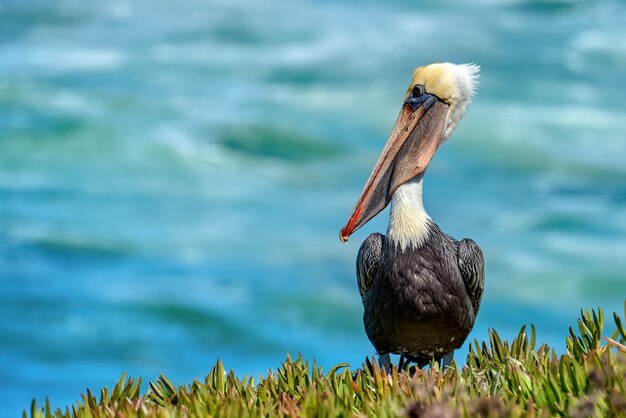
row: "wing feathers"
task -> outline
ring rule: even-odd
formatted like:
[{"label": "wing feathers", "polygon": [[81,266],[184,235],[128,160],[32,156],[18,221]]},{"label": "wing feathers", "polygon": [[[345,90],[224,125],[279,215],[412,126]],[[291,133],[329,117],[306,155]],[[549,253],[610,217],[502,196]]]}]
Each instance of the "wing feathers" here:
[{"label": "wing feathers", "polygon": [[480,305],[484,287],[484,260],[482,252],[479,246],[472,240],[467,238],[460,241],[458,249],[458,262],[461,273],[469,293],[475,315],[477,315]]},{"label": "wing feathers", "polygon": [[357,279],[360,295],[364,303],[365,301],[366,295],[373,278],[378,268],[381,256],[383,235],[379,233],[373,233],[363,242],[358,252],[356,265],[357,269]]}]

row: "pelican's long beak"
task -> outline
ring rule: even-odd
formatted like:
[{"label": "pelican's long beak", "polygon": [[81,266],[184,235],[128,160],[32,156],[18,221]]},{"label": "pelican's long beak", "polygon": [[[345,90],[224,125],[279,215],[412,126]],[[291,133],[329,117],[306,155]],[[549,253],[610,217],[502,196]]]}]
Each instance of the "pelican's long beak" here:
[{"label": "pelican's long beak", "polygon": [[340,241],[346,242],[351,234],[365,224],[387,206],[398,187],[425,171],[439,145],[443,142],[445,127],[449,106],[435,96],[425,93],[415,96],[412,92],[405,101],[384,148],[347,222],[340,232]]}]

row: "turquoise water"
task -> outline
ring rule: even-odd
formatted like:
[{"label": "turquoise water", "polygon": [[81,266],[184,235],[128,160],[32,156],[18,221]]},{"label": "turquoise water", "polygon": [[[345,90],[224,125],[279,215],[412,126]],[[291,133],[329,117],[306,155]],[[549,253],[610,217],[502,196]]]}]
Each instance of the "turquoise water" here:
[{"label": "turquoise water", "polygon": [[342,245],[337,237],[397,115],[413,67],[434,61],[475,62],[482,66],[481,85],[474,103],[453,137],[438,152],[425,179],[425,207],[444,230],[457,237],[473,237],[486,255],[487,279],[483,305],[472,337],[483,338],[491,326],[511,337],[523,323],[536,323],[539,338],[563,350],[565,330],[575,322],[580,306],[620,310],[626,296],[626,38],[625,2],[485,0],[473,4],[395,1],[383,6],[373,2],[275,1],[271,2],[135,0],[131,1],[8,0],[0,3],[0,410],[1,416],[15,416],[36,397],[62,407],[87,389],[113,384],[123,371],[151,380],[162,372],[178,385],[204,376],[217,357],[239,373],[256,375],[276,366],[289,353],[314,357],[327,368],[345,360],[356,366],[374,352],[363,332],[354,268],[357,249],[368,233],[386,229],[386,211]]}]

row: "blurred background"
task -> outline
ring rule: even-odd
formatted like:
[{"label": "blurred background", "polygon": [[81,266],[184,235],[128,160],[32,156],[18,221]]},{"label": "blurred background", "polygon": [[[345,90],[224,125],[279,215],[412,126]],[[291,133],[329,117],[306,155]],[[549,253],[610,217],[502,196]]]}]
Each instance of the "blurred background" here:
[{"label": "blurred background", "polygon": [[[443,229],[457,238],[473,237],[486,253],[486,288],[481,312],[471,338],[484,338],[490,326],[511,338],[524,323],[536,323],[539,339],[563,351],[565,334],[583,306],[621,312],[626,294],[626,30],[624,1],[512,0],[455,1],[443,7],[436,1],[359,2],[355,1],[127,0],[88,2],[77,0],[3,0],[0,4],[0,416],[16,416],[35,398],[49,397],[55,407],[71,403],[86,389],[113,385],[123,371],[152,380],[161,372],[178,385],[206,375],[217,357],[240,374],[261,374],[298,352],[328,368],[344,360],[357,367],[373,350],[363,330],[354,266],[359,245],[370,232],[386,230],[386,211],[342,245],[337,237],[394,123],[414,67],[435,61],[474,62],[482,66],[481,85],[469,113],[433,161],[425,181],[425,207]],[[463,363],[467,345],[455,357]]]}]

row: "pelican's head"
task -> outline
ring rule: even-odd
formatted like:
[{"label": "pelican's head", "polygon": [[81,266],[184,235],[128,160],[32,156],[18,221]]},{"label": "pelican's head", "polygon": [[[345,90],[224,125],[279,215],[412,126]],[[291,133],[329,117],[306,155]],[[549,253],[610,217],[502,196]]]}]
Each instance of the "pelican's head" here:
[{"label": "pelican's head", "polygon": [[471,101],[477,81],[479,66],[471,64],[436,63],[426,66],[416,68],[405,96],[402,108],[384,148],[346,224],[340,232],[341,241],[346,242],[351,234],[366,223],[387,206],[397,188],[425,171],[439,145],[448,137],[457,125]]},{"label": "pelican's head", "polygon": [[435,63],[427,66],[416,68],[413,74],[413,78],[405,96],[405,100],[407,100],[416,86],[423,86],[425,93],[436,97],[449,106],[445,128],[444,137],[444,141],[451,134],[470,104],[472,98],[477,84],[478,74],[480,67],[474,64],[467,64]]}]

